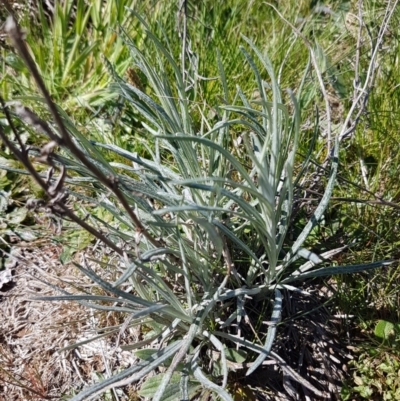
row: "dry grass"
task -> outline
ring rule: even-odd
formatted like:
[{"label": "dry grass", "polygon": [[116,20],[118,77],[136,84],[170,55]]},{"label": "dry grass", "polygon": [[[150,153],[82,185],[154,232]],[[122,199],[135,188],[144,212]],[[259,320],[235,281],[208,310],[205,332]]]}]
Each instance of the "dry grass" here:
[{"label": "dry grass", "polygon": [[[60,247],[51,244],[50,240],[39,246],[31,244],[19,244],[18,261],[15,265],[12,285],[1,289],[0,308],[1,321],[0,338],[0,401],[58,399],[96,381],[99,374],[107,377],[109,372],[115,372],[120,367],[126,367],[137,361],[131,352],[121,350],[120,345],[137,340],[137,334],[129,329],[113,335],[82,346],[78,349],[59,351],[70,344],[96,336],[99,327],[119,324],[115,315],[111,317],[102,312],[94,311],[74,302],[46,302],[32,300],[36,296],[60,295],[57,291],[45,284],[43,280],[77,294],[77,288],[85,288],[89,293],[93,287],[72,265],[63,266],[59,261]],[[120,401],[128,398],[122,390],[119,394]],[[133,389],[125,389],[131,393]]]}]

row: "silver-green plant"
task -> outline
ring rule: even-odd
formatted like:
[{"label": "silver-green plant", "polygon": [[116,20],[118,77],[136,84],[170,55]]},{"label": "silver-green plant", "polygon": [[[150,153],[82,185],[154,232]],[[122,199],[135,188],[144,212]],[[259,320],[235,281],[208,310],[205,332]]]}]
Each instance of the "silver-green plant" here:
[{"label": "silver-green plant", "polygon": [[[324,213],[334,186],[338,167],[338,139],[334,145],[330,158],[331,170],[324,194],[312,217],[294,243],[289,248],[287,238],[293,205],[295,158],[300,129],[300,111],[295,96],[289,91],[290,107],[285,105],[271,62],[248,38],[244,37],[243,57],[252,69],[255,86],[260,96],[257,100],[250,99],[238,86],[234,94],[230,93],[222,64],[217,56],[222,90],[222,104],[218,106],[200,105],[191,100],[196,95],[197,73],[195,64],[179,66],[166,45],[152,34],[143,20],[148,40],[155,47],[157,58],[151,61],[126,35],[126,41],[135,64],[147,78],[151,95],[126,82],[108,65],[115,81],[110,90],[130,103],[143,117],[143,131],[153,139],[143,143],[150,157],[144,158],[116,146],[87,140],[60,109],[54,105],[24,45],[21,33],[13,20],[8,19],[7,28],[15,46],[31,71],[53,116],[54,126],[42,121],[31,111],[21,108],[16,111],[19,118],[39,128],[49,136],[51,142],[41,149],[39,160],[52,166],[46,180],[38,171],[28,157],[30,151],[19,139],[6,104],[2,104],[18,143],[12,142],[1,127],[1,137],[45,191],[49,209],[78,223],[119,255],[123,271],[114,282],[107,281],[89,267],[77,264],[77,268],[111,296],[89,294],[71,295],[60,289],[63,295],[42,300],[73,300],[92,308],[128,314],[130,326],[146,327],[150,330],[144,340],[132,346],[141,362],[81,391],[72,401],[91,399],[111,388],[143,380],[154,369],[164,365],[165,372],[145,382],[145,394],[154,400],[179,399],[187,400],[202,391],[210,391],[223,400],[234,400],[227,389],[229,369],[238,369],[236,348],[247,351],[246,375],[252,374],[267,358],[275,360],[288,374],[318,395],[319,391],[298,374],[286,366],[273,347],[281,315],[284,291],[303,291],[296,284],[308,278],[355,272],[382,266],[388,261],[360,265],[314,268],[325,259],[303,248],[305,241]],[[254,301],[271,300],[268,330],[262,343],[241,333],[240,326],[247,304]],[[106,223],[96,216],[84,220],[68,205],[68,197],[74,196],[101,206],[114,217],[113,223]],[[101,152],[102,148],[115,154],[119,162],[108,162]],[[87,188],[86,194],[72,190],[73,186]],[[306,260],[298,268],[292,266],[300,259]],[[217,120],[207,117],[211,107]],[[242,144],[233,141],[234,136],[241,136]],[[60,170],[57,180],[51,174]],[[103,226],[100,233],[94,223]],[[54,153],[57,144],[62,152]],[[235,263],[239,254],[242,262]],[[250,232],[251,242],[245,240]],[[198,124],[193,116],[200,116]]]}]

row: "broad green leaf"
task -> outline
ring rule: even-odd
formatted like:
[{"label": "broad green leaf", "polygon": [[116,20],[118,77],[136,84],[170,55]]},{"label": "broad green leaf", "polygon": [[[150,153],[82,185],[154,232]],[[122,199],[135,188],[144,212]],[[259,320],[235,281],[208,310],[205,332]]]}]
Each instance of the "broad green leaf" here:
[{"label": "broad green leaf", "polygon": [[[161,396],[161,401],[178,401],[182,400],[180,383],[182,374],[178,373],[174,373],[171,378],[169,383],[162,397]],[[156,374],[158,375],[149,378],[143,383],[138,393],[143,397],[152,398],[156,392],[165,374]],[[188,394],[191,400],[201,388],[201,385],[196,381],[189,379],[188,386]]]},{"label": "broad green leaf", "polygon": [[245,361],[247,357],[247,353],[243,350],[237,350],[233,348],[228,348],[225,350],[227,359],[231,361],[239,364],[245,362]]},{"label": "broad green leaf", "polygon": [[383,341],[387,341],[391,339],[395,336],[396,332],[394,323],[384,320],[379,320],[376,325],[374,331],[375,336],[379,338],[379,339]]}]

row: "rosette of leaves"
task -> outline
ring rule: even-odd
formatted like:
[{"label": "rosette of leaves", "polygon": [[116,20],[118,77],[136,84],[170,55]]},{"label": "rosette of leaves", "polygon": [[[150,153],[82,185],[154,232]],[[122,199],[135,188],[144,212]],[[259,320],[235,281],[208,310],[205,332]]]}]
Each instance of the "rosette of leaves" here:
[{"label": "rosette of leaves", "polygon": [[[270,60],[245,36],[242,51],[244,61],[250,65],[259,99],[251,100],[239,87],[231,94],[222,64],[217,56],[223,103],[218,106],[195,103],[199,83],[196,68],[184,52],[180,67],[169,50],[168,42],[153,35],[144,21],[137,14],[147,33],[146,45],[154,45],[156,57],[150,60],[126,35],[125,39],[137,69],[146,77],[151,94],[144,93],[137,87],[126,82],[108,65],[115,81],[110,90],[130,103],[143,118],[143,131],[153,139],[144,143],[149,157],[140,157],[117,146],[88,141],[61,110],[56,108],[43,90],[54,119],[54,128],[47,133],[63,151],[56,153],[54,144],[41,151],[41,159],[52,166],[52,172],[60,170],[59,178],[48,177],[42,184],[49,199],[48,207],[80,224],[113,250],[121,259],[122,271],[112,283],[87,266],[76,266],[109,295],[71,294],[43,298],[47,300],[75,300],[89,307],[128,315],[127,326],[137,326],[146,334],[143,340],[127,348],[135,350],[140,362],[80,392],[72,401],[92,399],[109,389],[145,379],[150,372],[161,367],[163,372],[145,382],[142,394],[156,400],[188,399],[201,393],[208,393],[227,401],[233,400],[228,381],[229,370],[245,369],[249,376],[268,358],[284,366],[284,361],[272,350],[283,308],[283,291],[302,291],[294,285],[308,278],[355,272],[381,266],[387,262],[377,262],[364,265],[314,268],[324,259],[302,247],[308,235],[324,213],[334,186],[338,165],[338,144],[337,140],[330,159],[331,170],[324,194],[312,217],[294,242],[287,241],[294,196],[294,162],[299,135],[300,111],[295,97],[290,93],[291,107],[285,105]],[[68,203],[66,194],[85,200],[108,212],[114,218],[106,220],[93,213],[91,219],[81,220]],[[269,320],[267,332],[259,339],[259,326],[248,317],[247,306],[263,300],[269,316],[259,316],[257,320]],[[286,366],[286,372],[318,395],[318,390]],[[101,150],[113,153],[118,161],[108,162]],[[98,231],[87,221],[95,221],[103,227]],[[73,190],[73,186],[85,187],[87,194]],[[243,142],[238,149],[239,135]],[[208,117],[210,107],[215,111]]]}]

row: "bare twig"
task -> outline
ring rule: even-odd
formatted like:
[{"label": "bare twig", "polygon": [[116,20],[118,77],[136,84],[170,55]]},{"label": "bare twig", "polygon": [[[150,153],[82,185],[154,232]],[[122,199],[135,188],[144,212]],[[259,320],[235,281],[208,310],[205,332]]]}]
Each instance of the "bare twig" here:
[{"label": "bare twig", "polygon": [[185,64],[187,48],[187,0],[181,0],[178,9],[178,28],[180,31],[180,24],[181,20],[183,20],[183,24],[182,33],[179,32],[180,36],[181,36],[182,46],[181,56],[182,72],[182,79],[184,83],[185,81],[185,77],[186,73]]},{"label": "bare twig", "polygon": [[[358,67],[360,55],[361,37],[361,31],[363,26],[361,0],[359,0],[359,29],[357,45],[356,62],[354,86],[355,88],[352,104],[342,125],[341,131],[338,135],[339,141],[349,136],[356,128],[363,112],[365,112],[369,94],[372,87],[375,76],[375,72],[377,67],[376,61],[378,52],[382,44],[383,38],[393,14],[398,4],[399,0],[389,1],[385,13],[377,39],[373,47],[369,65],[365,79],[361,89],[359,80]],[[309,50],[312,62],[316,72],[321,90],[325,100],[327,119],[328,158],[331,156],[331,124],[330,105],[321,72],[318,66],[314,50],[308,39],[292,24],[281,14],[275,6],[269,3],[265,3],[276,11],[282,20],[289,25],[292,29],[304,42]],[[353,116],[357,109],[357,114],[353,119]]]},{"label": "bare twig", "polygon": [[[65,204],[66,197],[64,196],[63,185],[65,177],[65,169],[62,165],[60,176],[55,185],[51,183],[51,173],[46,182],[32,164],[28,156],[28,150],[25,146],[20,138],[19,134],[12,122],[8,108],[0,95],[0,101],[7,119],[19,144],[21,144],[21,150],[16,147],[9,139],[0,124],[0,136],[5,144],[19,161],[23,164],[30,174],[41,187],[44,191],[49,200],[50,204],[47,205],[57,213],[62,214],[78,224],[83,228],[93,235],[119,254],[123,256],[123,250],[116,245],[106,237],[73,213]],[[49,159],[50,153],[46,153]]]},{"label": "bare twig", "polygon": [[21,147],[21,150],[19,149],[10,141],[0,125],[0,136],[5,144],[11,151],[15,156],[26,168],[31,175],[42,188],[46,191],[47,187],[45,183],[42,178],[33,166],[30,161],[28,157],[28,153],[26,148],[19,136],[18,132],[12,122],[10,114],[8,110],[2,97],[0,95],[0,102],[4,111],[5,115],[16,138]]},{"label": "bare twig", "polygon": [[356,51],[355,66],[354,71],[355,75],[354,80],[354,88],[355,90],[353,96],[353,101],[357,100],[356,99],[356,87],[357,89],[360,83],[359,80],[359,67],[361,48],[362,33],[363,23],[363,2],[364,1],[360,0],[358,2],[359,13],[358,11],[358,20],[359,22],[357,40]]},{"label": "bare twig", "polygon": [[[359,89],[359,83],[355,81],[355,89],[353,101],[344,123],[343,123],[341,132],[339,135],[339,141],[349,136],[355,129],[363,112],[365,112],[370,90],[372,89],[375,73],[377,66],[376,59],[382,43],[386,30],[399,1],[395,0],[393,4],[390,0],[388,3],[383,20],[375,45],[372,50],[372,53],[366,76],[362,87]],[[353,115],[358,108],[357,114],[352,123],[351,123]],[[356,71],[355,78],[358,79],[358,75]],[[361,20],[359,29],[361,29],[362,20]],[[350,124],[350,128],[346,128],[349,126]]]}]

